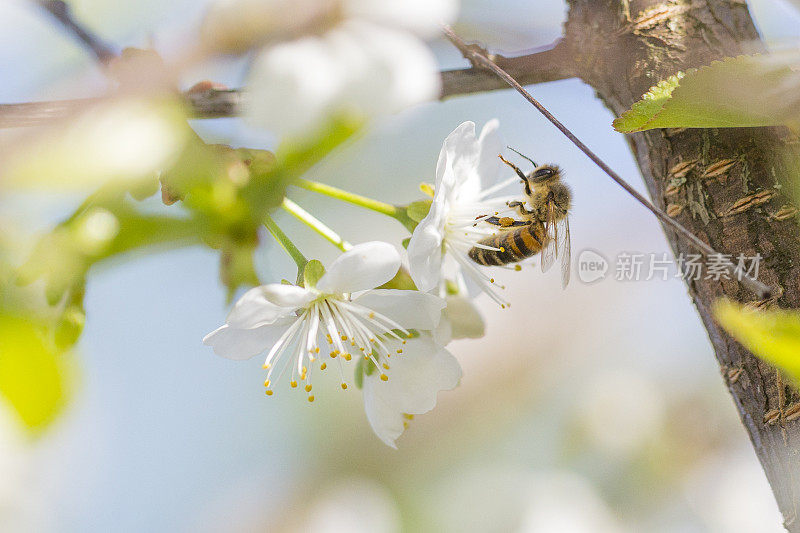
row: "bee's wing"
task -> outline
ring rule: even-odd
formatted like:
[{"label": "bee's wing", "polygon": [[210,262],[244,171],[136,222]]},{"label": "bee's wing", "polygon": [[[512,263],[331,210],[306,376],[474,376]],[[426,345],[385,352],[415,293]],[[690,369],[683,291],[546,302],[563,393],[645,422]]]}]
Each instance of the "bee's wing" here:
[{"label": "bee's wing", "polygon": [[557,239],[560,243],[561,249],[561,269],[562,289],[568,285],[570,279],[571,269],[571,254],[570,233],[568,216],[565,216],[558,224]]},{"label": "bee's wing", "polygon": [[541,259],[541,266],[542,272],[548,271],[554,263],[558,255],[558,251],[559,243],[557,237],[557,225],[555,219],[555,204],[549,201],[544,226],[544,239],[542,244]]}]

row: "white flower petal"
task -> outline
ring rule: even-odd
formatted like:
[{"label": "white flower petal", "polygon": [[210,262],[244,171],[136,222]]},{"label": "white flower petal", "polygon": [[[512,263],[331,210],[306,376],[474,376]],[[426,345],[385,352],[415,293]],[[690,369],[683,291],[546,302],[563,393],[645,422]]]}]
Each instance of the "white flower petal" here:
[{"label": "white flower petal", "polygon": [[382,241],[373,241],[356,245],[350,250],[339,256],[330,266],[317,284],[317,290],[324,293],[349,293],[372,289],[385,283],[392,279],[400,268],[401,258],[395,247]]},{"label": "white flower petal", "polygon": [[483,337],[485,333],[485,322],[479,311],[470,299],[460,296],[446,296],[447,305],[442,314],[441,322],[433,334],[437,343],[444,346],[454,339]]},{"label": "white flower petal", "polygon": [[417,226],[412,235],[407,250],[409,265],[409,272],[415,284],[420,291],[427,292],[438,286],[441,280],[442,248],[443,234],[436,221],[430,214]]},{"label": "white flower petal", "polygon": [[248,76],[248,90],[244,103],[244,116],[253,124],[280,134],[297,134],[316,128],[330,114],[340,100],[348,80],[347,58],[337,54],[338,50],[325,39],[314,37],[307,37],[266,48],[255,60]]},{"label": "white flower petal", "polygon": [[226,324],[210,333],[203,339],[203,343],[212,347],[216,354],[229,359],[238,360],[248,359],[272,347],[293,319],[282,319],[277,323],[249,329],[236,329]]},{"label": "white flower petal", "polygon": [[[355,85],[350,92],[353,96],[348,103],[369,115],[379,115],[401,111],[405,108],[437,98],[441,89],[441,79],[437,61],[431,50],[421,41],[408,33],[369,23],[353,21],[342,25],[342,29],[350,34],[366,58],[364,69],[359,77],[353,81]],[[352,52],[348,57],[355,57]]]},{"label": "white flower petal", "polygon": [[275,322],[278,318],[291,315],[294,309],[307,305],[314,297],[313,293],[300,287],[278,284],[272,284],[253,288],[247,291],[235,304],[226,319],[226,324],[239,329],[250,329]]},{"label": "white flower petal", "polygon": [[316,294],[305,288],[293,285],[281,284],[269,284],[262,287],[264,297],[271,303],[280,307],[295,309],[307,306],[312,301],[316,298]]},{"label": "white flower petal", "polygon": [[507,168],[497,155],[501,154],[505,147],[505,142],[499,132],[499,121],[496,119],[492,119],[483,126],[479,140],[479,152],[478,163],[476,169],[478,175],[481,188],[485,189],[494,185],[498,182],[502,172]]},{"label": "white flower petal", "polygon": [[392,320],[407,329],[432,330],[437,326],[441,318],[442,310],[446,305],[444,300],[436,296],[419,291],[407,290],[376,289],[367,292],[357,298],[354,302],[370,309]]},{"label": "white flower petal", "polygon": [[389,377],[388,381],[381,381],[378,371],[365,377],[363,390],[366,415],[377,436],[389,446],[396,447],[395,440],[403,431],[404,414],[421,414],[431,410],[435,406],[438,392],[442,390],[451,390],[457,386],[462,375],[460,366],[454,357],[446,350],[437,346],[429,336],[409,340],[404,347],[404,355],[397,357],[393,357],[390,362],[391,368],[387,372]]}]

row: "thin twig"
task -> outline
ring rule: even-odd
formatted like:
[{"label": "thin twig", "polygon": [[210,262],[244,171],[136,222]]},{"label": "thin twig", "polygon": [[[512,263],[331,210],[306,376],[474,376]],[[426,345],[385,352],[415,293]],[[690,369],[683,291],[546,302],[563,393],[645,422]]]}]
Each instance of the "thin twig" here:
[{"label": "thin twig", "polygon": [[70,8],[64,1],[58,0],[38,0],[38,4],[52,15],[56,19],[68,30],[76,36],[81,42],[85,46],[92,52],[101,63],[106,64],[118,55],[112,48],[91,32],[76,21],[72,15]]},{"label": "thin twig", "polygon": [[649,201],[629,184],[592,151],[527,91],[510,75],[490,59],[482,48],[476,45],[468,45],[456,35],[450,27],[444,26],[444,32],[446,36],[476,68],[482,68],[492,72],[510,86],[516,90],[587,156],[619,185],[664,223],[668,225],[706,256],[714,256],[724,259],[728,270],[746,287],[762,299],[769,298],[773,291],[770,287],[747,275],[740,267],[735,265],[714,249]]}]

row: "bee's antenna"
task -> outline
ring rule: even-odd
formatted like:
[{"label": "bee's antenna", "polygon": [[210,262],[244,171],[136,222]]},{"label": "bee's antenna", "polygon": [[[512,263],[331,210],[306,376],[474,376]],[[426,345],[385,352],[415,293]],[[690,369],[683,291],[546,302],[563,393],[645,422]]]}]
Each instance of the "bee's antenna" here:
[{"label": "bee's antenna", "polygon": [[533,167],[538,167],[538,164],[528,157],[518,151],[510,146],[506,147],[511,150],[530,162],[535,166]]}]

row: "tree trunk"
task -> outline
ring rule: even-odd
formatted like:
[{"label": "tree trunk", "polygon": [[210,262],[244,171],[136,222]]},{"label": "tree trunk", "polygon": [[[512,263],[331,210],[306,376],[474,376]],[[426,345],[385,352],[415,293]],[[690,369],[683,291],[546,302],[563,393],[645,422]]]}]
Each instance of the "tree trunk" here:
[{"label": "tree trunk", "polygon": [[[786,198],[781,195],[779,181],[791,178],[781,156],[787,151],[786,133],[780,128],[653,130],[628,136],[653,202],[674,214],[679,221],[723,254],[763,255],[759,279],[781,290],[770,302],[752,302],[760,306],[774,304],[786,308],[800,308],[800,246],[797,223]],[[655,83],[685,69],[710,64],[713,60],[764,49],[744,1],[684,0],[657,1],[595,0],[571,0],[563,44],[570,48],[577,75],[594,88],[606,105],[619,117]],[[712,342],[721,371],[775,495],[787,530],[799,532],[800,484],[800,426],[793,405],[798,399],[797,393],[783,385],[775,370],[741,347],[715,323],[711,313],[712,302],[723,296],[742,302],[751,302],[755,298],[734,281],[697,280],[686,283]],[[665,226],[674,253],[697,253]],[[712,170],[727,167],[729,159],[734,165],[720,175],[708,177]]]}]

